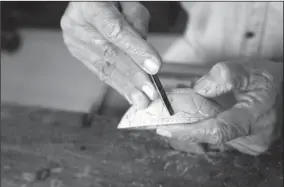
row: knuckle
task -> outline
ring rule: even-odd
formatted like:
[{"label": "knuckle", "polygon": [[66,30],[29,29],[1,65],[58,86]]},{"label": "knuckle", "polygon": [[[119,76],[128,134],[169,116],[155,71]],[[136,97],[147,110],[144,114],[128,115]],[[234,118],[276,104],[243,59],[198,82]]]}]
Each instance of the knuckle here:
[{"label": "knuckle", "polygon": [[97,60],[92,63],[93,67],[94,66],[98,73],[98,76],[102,81],[107,82],[110,80],[111,76],[113,73],[115,69],[115,65],[110,63],[110,62],[103,60]]},{"label": "knuckle", "polygon": [[107,37],[113,39],[111,38],[116,38],[120,35],[122,31],[122,27],[123,21],[121,16],[118,16],[118,18],[112,20],[107,23],[106,28],[106,35]]},{"label": "knuckle", "polygon": [[110,44],[111,43],[105,42],[102,44],[100,45],[102,46],[100,46],[103,52],[104,56],[108,57],[115,56],[117,55],[116,51],[117,51],[115,46]]},{"label": "knuckle", "polygon": [[[94,36],[93,39],[91,39],[91,44],[98,49],[98,52],[101,53],[102,56],[107,57],[114,57],[118,55],[117,53],[118,53],[117,47],[111,43],[102,38],[97,38],[99,37],[94,38]],[[91,38],[92,38],[92,37],[88,37]]]},{"label": "knuckle", "polygon": [[117,9],[117,8],[113,9],[113,7],[117,3],[111,2],[91,2],[93,3],[87,2],[82,5],[83,9],[84,9],[83,16],[88,19],[92,19],[96,26],[100,29],[100,28],[104,30],[104,35],[109,38],[115,38],[121,33],[122,25],[124,18],[121,14]]}]

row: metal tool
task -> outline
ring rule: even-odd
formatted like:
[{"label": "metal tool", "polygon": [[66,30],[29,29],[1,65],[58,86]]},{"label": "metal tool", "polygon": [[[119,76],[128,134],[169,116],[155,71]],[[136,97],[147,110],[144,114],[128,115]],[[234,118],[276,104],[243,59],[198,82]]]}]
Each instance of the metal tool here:
[{"label": "metal tool", "polygon": [[167,109],[168,112],[170,116],[174,115],[174,111],[169,101],[167,96],[161,83],[157,75],[150,75],[150,77],[156,88],[161,99],[163,103]]}]

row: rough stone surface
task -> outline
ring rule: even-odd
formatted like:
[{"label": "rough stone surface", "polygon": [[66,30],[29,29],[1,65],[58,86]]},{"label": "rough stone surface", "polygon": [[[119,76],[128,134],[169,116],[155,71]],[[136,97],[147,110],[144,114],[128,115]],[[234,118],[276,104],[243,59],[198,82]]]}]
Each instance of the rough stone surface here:
[{"label": "rough stone surface", "polygon": [[[200,187],[278,187],[283,186],[283,160],[282,155],[283,145],[282,140],[270,148],[269,154],[264,154],[258,157],[252,157],[233,152],[214,156],[211,163],[203,157],[173,150],[166,145],[158,136],[148,131],[134,131],[117,130],[118,120],[110,117],[96,116],[91,128],[80,128],[82,114],[56,111],[36,108],[2,105],[1,110],[1,186],[6,187],[22,186],[31,187],[48,187],[52,186],[61,187],[171,187]],[[45,168],[50,168],[50,175],[47,179],[33,182],[36,172]]]}]

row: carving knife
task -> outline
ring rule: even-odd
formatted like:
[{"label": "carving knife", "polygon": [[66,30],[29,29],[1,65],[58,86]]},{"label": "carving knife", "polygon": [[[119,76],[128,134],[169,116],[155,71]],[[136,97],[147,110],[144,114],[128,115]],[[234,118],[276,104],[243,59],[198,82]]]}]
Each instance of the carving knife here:
[{"label": "carving knife", "polygon": [[155,86],[158,93],[163,103],[167,109],[168,112],[170,116],[174,115],[174,111],[169,101],[165,91],[157,75],[149,75],[152,81]]}]

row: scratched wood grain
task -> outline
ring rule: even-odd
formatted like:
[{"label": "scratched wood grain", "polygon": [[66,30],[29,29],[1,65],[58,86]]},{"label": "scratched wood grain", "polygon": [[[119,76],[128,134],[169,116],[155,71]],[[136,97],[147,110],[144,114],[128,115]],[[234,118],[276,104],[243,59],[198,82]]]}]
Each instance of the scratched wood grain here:
[{"label": "scratched wood grain", "polygon": [[[186,187],[190,186],[217,187],[222,186],[235,187],[239,186],[256,187],[271,186],[275,187],[282,186],[283,176],[282,143],[276,144],[269,153],[256,158],[237,154],[217,155],[213,158],[214,162],[208,162],[204,157],[181,153],[171,150],[166,143],[153,133],[136,131],[116,131],[118,120],[110,117],[96,117],[91,128],[81,128],[80,123],[82,114],[23,107],[12,105],[1,105],[1,186],[5,187],[22,186],[43,187],[50,186],[63,187],[103,187],[107,186],[118,187]],[[28,182],[27,175],[35,173],[39,168],[56,167],[61,168],[50,175],[47,179],[42,181]]]}]

